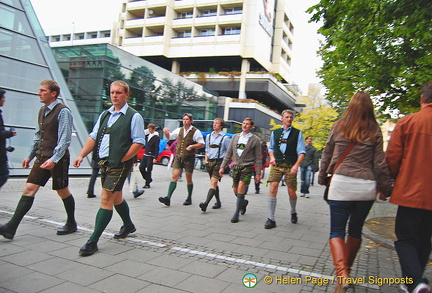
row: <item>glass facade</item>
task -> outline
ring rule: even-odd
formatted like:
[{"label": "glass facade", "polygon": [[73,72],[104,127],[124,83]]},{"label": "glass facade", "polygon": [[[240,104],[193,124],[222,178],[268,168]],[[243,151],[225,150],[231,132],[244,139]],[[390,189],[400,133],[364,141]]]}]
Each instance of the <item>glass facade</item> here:
[{"label": "glass facade", "polygon": [[[71,157],[75,158],[79,153],[88,135],[87,131],[80,117],[78,110],[59,69],[29,0],[0,0],[0,13],[1,17],[0,28],[0,87],[6,90],[6,101],[2,109],[3,116],[6,127],[14,127],[19,134],[9,140],[15,151],[8,154],[11,175],[27,175],[30,170],[21,168],[21,161],[28,155],[29,147],[32,143],[39,109],[42,105],[37,94],[40,82],[46,79],[52,79],[58,82],[61,89],[59,98],[72,112],[74,118],[72,142],[70,148]],[[90,170],[87,160],[80,171],[71,167],[71,173],[86,172],[87,167]]]},{"label": "glass facade", "polygon": [[206,92],[203,87],[116,47],[106,44],[59,47],[53,48],[53,53],[79,109],[82,118],[88,130],[92,128],[100,112],[110,107],[109,86],[115,80],[125,80],[131,88],[129,105],[138,111],[144,118],[146,125],[151,122],[162,126],[166,125],[166,120],[181,119],[182,114],[188,112],[193,113],[195,120],[211,120],[216,117],[217,109],[217,97]]}]

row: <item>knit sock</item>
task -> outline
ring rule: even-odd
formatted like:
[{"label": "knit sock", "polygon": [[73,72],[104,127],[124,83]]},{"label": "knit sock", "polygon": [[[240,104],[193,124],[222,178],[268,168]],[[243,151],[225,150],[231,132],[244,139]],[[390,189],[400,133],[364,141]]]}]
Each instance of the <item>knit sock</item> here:
[{"label": "knit sock", "polygon": [[291,214],[296,213],[296,207],[297,199],[293,200],[292,199],[288,200],[290,201],[291,210]]},{"label": "knit sock", "polygon": [[244,203],[244,199],[245,195],[243,194],[237,194],[236,197],[237,195],[237,200],[236,209],[233,217],[237,217],[238,218],[240,211],[243,207]]},{"label": "knit sock", "polygon": [[122,219],[124,227],[126,228],[130,228],[134,226],[134,225],[130,217],[130,210],[126,200],[123,200],[123,202],[119,204],[114,206],[116,211]]},{"label": "knit sock", "polygon": [[219,187],[217,187],[214,196],[215,194],[215,196],[217,203],[221,203],[219,195]]},{"label": "knit sock", "polygon": [[275,221],[275,214],[277,199],[276,197],[268,197],[269,214],[269,219]]},{"label": "knit sock", "polygon": [[191,200],[191,199],[193,188],[194,185],[192,184],[187,184],[188,195],[187,199],[190,200]]},{"label": "knit sock", "polygon": [[67,223],[75,224],[76,223],[74,215],[75,209],[75,203],[74,198],[71,193],[71,195],[66,198],[62,199],[67,215]]},{"label": "knit sock", "polygon": [[171,181],[169,185],[168,191],[167,198],[171,198],[171,197],[173,193],[176,188],[177,184],[177,182],[175,182]]},{"label": "knit sock", "polygon": [[216,190],[212,188],[210,188],[207,195],[206,201],[203,203],[206,205],[208,205],[211,200],[215,194],[216,192]]},{"label": "knit sock", "polygon": [[109,210],[100,208],[96,216],[95,223],[95,228],[92,234],[89,239],[89,240],[98,242],[99,239],[105,229],[109,223],[111,219],[113,214],[113,210]]},{"label": "knit sock", "polygon": [[34,197],[22,195],[18,203],[15,211],[14,214],[7,224],[6,222],[7,227],[8,227],[13,230],[16,230],[21,221],[26,214],[31,208],[34,201]]}]

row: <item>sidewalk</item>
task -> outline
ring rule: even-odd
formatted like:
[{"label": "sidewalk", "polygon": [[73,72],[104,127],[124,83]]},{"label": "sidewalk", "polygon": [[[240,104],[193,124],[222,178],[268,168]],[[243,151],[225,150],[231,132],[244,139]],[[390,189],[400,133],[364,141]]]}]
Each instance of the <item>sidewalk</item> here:
[{"label": "sidewalk", "polygon": [[[96,183],[97,198],[87,199],[86,194],[88,178],[71,177],[70,186],[76,201],[76,216],[79,227],[77,233],[61,236],[56,235],[56,229],[64,224],[65,214],[61,200],[49,187],[41,188],[30,211],[19,227],[14,240],[0,239],[0,292],[213,292],[333,292],[334,285],[319,284],[333,276],[333,266],[328,245],[329,217],[328,206],[322,199],[323,186],[311,186],[311,199],[299,198],[297,208],[300,223],[291,225],[289,202],[285,187],[279,189],[276,216],[277,227],[270,230],[263,229],[267,216],[267,187],[261,186],[261,194],[255,194],[252,185],[246,197],[250,202],[246,213],[237,224],[229,223],[236,203],[231,188],[231,178],[226,174],[220,185],[222,209],[212,210],[213,201],[205,214],[200,211],[198,204],[205,199],[209,185],[208,174],[195,169],[194,179],[193,206],[182,206],[186,196],[186,181],[179,182],[172,198],[170,208],[158,202],[158,196],[165,196],[171,173],[164,166],[156,165],[154,171],[154,181],[151,186],[141,197],[134,199],[127,185],[124,189],[124,195],[131,209],[131,216],[138,231],[124,240],[116,240],[112,238],[122,224],[116,213],[99,242],[99,251],[90,257],[79,257],[78,250],[87,240],[94,226],[94,218],[100,204],[100,182]],[[400,273],[398,258],[386,233],[392,228],[376,230],[373,225],[377,218],[394,217],[396,207],[384,202],[374,204],[360,253],[353,267],[353,277],[372,278],[364,284],[357,285],[347,292],[400,292],[397,285],[377,285],[385,278],[398,278]],[[25,182],[25,178],[10,178],[0,191],[0,223],[6,222],[14,211]],[[246,273],[254,274],[259,281],[253,289],[246,288],[241,281]],[[431,278],[432,270],[430,264],[426,272]],[[144,182],[140,177],[140,187]]]}]

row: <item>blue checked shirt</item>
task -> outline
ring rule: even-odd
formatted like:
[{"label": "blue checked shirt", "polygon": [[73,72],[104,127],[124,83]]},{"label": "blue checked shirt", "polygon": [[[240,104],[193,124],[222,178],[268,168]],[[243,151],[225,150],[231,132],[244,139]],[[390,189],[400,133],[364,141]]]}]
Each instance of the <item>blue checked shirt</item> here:
[{"label": "blue checked shirt", "polygon": [[[299,155],[303,153],[306,154],[305,146],[304,141],[301,130],[298,137],[297,147],[296,151],[298,156]],[[269,146],[269,152],[274,152],[274,132],[272,132],[271,135]],[[287,129],[282,128],[283,132],[282,136],[283,139],[287,139],[291,131],[292,127],[291,126]],[[281,143],[280,146],[280,152],[285,153],[287,145],[286,143]]]}]

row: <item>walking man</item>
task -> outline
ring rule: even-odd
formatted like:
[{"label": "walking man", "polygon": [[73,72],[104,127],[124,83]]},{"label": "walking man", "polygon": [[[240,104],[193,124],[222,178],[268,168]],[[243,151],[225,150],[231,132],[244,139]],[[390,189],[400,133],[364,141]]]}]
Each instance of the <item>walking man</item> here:
[{"label": "walking man", "polygon": [[[9,176],[9,170],[7,153],[6,142],[5,140],[18,134],[14,129],[6,130],[5,127],[2,114],[2,110],[0,110],[0,188],[5,184]],[[5,95],[6,91],[0,88],[0,107],[3,107],[6,99]]]},{"label": "walking man", "polygon": [[18,226],[23,218],[32,207],[37,192],[41,186],[45,186],[50,177],[52,177],[52,189],[55,190],[62,200],[66,211],[67,217],[66,224],[57,230],[57,235],[63,235],[75,232],[77,229],[77,224],[74,217],[75,209],[75,201],[68,187],[69,177],[68,171],[69,167],[70,159],[68,148],[71,142],[73,118],[70,110],[58,100],[60,89],[58,83],[52,80],[45,80],[40,83],[38,94],[40,102],[44,104],[39,111],[38,118],[34,140],[27,158],[22,161],[22,168],[28,169],[33,158],[37,157],[30,172],[22,195],[18,203],[13,216],[6,224],[0,226],[0,234],[9,239],[13,239]]},{"label": "walking man", "polygon": [[284,176],[290,199],[291,213],[291,222],[295,224],[299,221],[296,210],[297,197],[296,193],[297,187],[297,173],[306,153],[303,139],[302,132],[292,126],[294,116],[294,112],[290,110],[284,110],[282,113],[282,128],[277,129],[272,132],[270,140],[269,149],[270,162],[271,168],[269,177],[267,181],[270,182],[270,188],[268,201],[269,211],[269,217],[265,225],[266,229],[276,228],[275,213],[277,200],[276,196],[278,191],[278,187],[283,175]]},{"label": "walking man", "polygon": [[148,133],[145,134],[145,151],[140,163],[139,168],[141,174],[145,181],[144,188],[150,188],[150,184],[153,180],[151,175],[152,173],[154,162],[155,164],[159,153],[159,149],[160,139],[158,132],[155,131],[155,124],[151,123],[148,126]]},{"label": "walking man", "polygon": [[213,123],[213,127],[214,131],[207,135],[206,139],[205,154],[205,163],[208,173],[210,177],[210,188],[207,195],[205,202],[201,202],[199,206],[203,212],[205,212],[210,201],[215,195],[216,202],[212,208],[215,209],[219,209],[221,206],[218,183],[221,179],[221,176],[219,174],[219,170],[223,159],[230,144],[231,138],[225,134],[222,130],[225,126],[225,121],[221,118],[216,118]]},{"label": "walking man", "polygon": [[432,157],[428,154],[432,148],[432,81],[424,85],[420,98],[421,108],[419,112],[401,118],[397,123],[392,133],[386,153],[387,161],[391,177],[395,180],[390,202],[398,206],[395,225],[396,238],[395,247],[399,257],[403,278],[409,278],[413,279],[413,284],[406,284],[408,292],[431,292],[431,288],[428,284],[428,280],[423,276],[431,251],[432,223],[432,183],[430,176],[432,169]]},{"label": "walking man", "polygon": [[138,152],[144,145],[144,122],[142,116],[136,111],[127,105],[127,101],[129,97],[130,91],[128,84],[123,81],[114,81],[110,87],[110,94],[112,105],[108,110],[101,113],[95,125],[78,157],[74,160],[74,166],[79,168],[85,156],[93,151],[93,159],[97,161],[100,167],[102,188],[101,205],[95,220],[95,229],[86,244],[80,249],[79,254],[82,256],[89,256],[95,253],[98,249],[97,243],[100,237],[112,218],[114,207],[124,223],[117,234],[113,235],[115,239],[125,238],[131,233],[135,232],[136,229],[130,217],[129,207],[122,194],[123,184],[130,173],[134,163],[134,158]]},{"label": "walking man", "polygon": [[312,172],[317,172],[319,168],[318,167],[318,157],[316,149],[312,144],[312,136],[307,136],[305,140],[306,143],[305,148],[306,152],[305,157],[301,164],[300,168],[301,172],[300,176],[301,180],[301,197],[309,198],[309,194],[310,180]]},{"label": "walking man", "polygon": [[[254,127],[254,121],[250,118],[245,118],[242,123],[242,132],[235,134],[232,138],[229,146],[220,168],[219,171],[219,176],[222,177],[224,173],[224,169],[230,164],[232,157],[234,162],[232,175],[233,183],[233,191],[237,198],[236,209],[230,223],[238,223],[240,212],[243,216],[246,212],[246,208],[248,204],[248,200],[245,199],[245,192],[248,185],[250,184],[255,163],[257,170],[261,170],[261,146],[259,137],[252,133],[251,132]],[[260,182],[261,178],[260,172],[257,172],[255,176],[255,182]]]},{"label": "walking man", "polygon": [[192,205],[192,196],[193,186],[192,175],[194,170],[195,156],[195,150],[205,147],[204,140],[201,131],[192,125],[193,123],[193,116],[189,113],[185,113],[183,116],[183,127],[177,128],[171,134],[168,128],[164,128],[163,131],[167,139],[172,140],[178,139],[176,150],[176,154],[173,165],[172,174],[172,178],[168,188],[168,194],[164,197],[159,197],[159,201],[167,206],[170,206],[170,200],[173,193],[176,188],[178,180],[183,168],[185,170],[187,183],[188,196],[183,205]]}]

